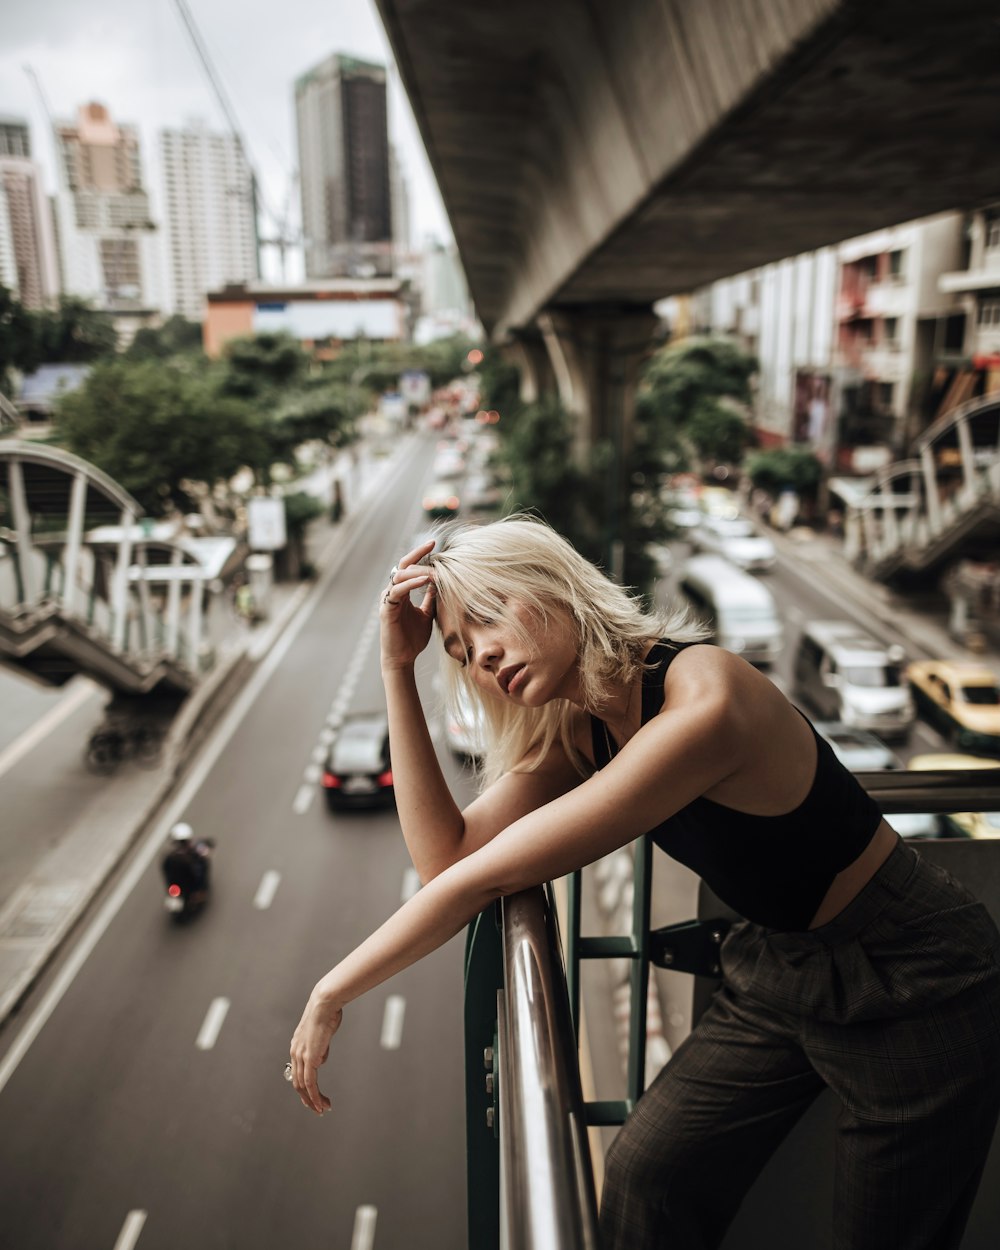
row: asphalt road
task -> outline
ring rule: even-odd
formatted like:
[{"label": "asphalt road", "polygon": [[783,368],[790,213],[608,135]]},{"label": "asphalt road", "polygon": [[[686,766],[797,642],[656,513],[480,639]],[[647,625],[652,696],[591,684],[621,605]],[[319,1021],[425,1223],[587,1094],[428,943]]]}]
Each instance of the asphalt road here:
[{"label": "asphalt road", "polygon": [[[335,1109],[321,1120],[304,1111],[281,1076],[289,1038],[313,982],[397,907],[412,879],[394,811],[331,816],[315,781],[331,709],[375,707],[382,701],[373,613],[389,567],[409,543],[432,449],[426,443],[387,493],[376,520],[355,534],[347,559],[197,788],[183,813],[196,830],[217,838],[212,904],[192,924],[175,927],[162,911],[157,857],[141,874],[0,1096],[0,1225],[10,1250],[172,1250],[180,1245],[234,1249],[400,1247],[446,1250],[465,1246],[461,938],[349,1008],[323,1078]],[[442,748],[445,767],[463,787],[459,767]]]}]

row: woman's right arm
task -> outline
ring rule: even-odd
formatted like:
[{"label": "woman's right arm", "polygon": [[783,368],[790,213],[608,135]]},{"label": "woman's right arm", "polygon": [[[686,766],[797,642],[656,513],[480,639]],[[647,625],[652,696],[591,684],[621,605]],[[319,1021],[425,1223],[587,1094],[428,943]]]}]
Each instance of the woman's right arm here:
[{"label": "woman's right arm", "polygon": [[[554,748],[541,766],[531,771],[512,771],[488,788],[463,810],[457,806],[443,775],[428,728],[415,679],[415,660],[427,645],[433,628],[435,589],[425,566],[417,565],[433,544],[427,543],[401,559],[395,581],[380,608],[382,674],[387,703],[394,789],[401,828],[414,866],[423,884],[483,845],[516,820],[571,789],[582,780],[559,747]],[[412,601],[411,593],[422,589],[426,592],[419,606]]]}]

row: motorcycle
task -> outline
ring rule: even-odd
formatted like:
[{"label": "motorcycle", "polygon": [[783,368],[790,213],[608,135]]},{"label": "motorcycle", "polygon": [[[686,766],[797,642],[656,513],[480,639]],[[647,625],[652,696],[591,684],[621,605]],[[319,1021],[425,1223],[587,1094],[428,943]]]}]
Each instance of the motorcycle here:
[{"label": "motorcycle", "polygon": [[177,922],[198,914],[208,901],[210,892],[210,857],[215,845],[213,839],[200,839],[192,842],[182,850],[174,847],[167,851],[161,864],[165,883],[164,907],[168,914]]}]

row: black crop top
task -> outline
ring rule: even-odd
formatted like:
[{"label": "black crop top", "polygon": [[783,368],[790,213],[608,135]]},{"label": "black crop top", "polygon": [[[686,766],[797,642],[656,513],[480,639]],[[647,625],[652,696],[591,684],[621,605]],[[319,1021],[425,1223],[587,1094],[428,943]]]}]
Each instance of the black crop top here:
[{"label": "black crop top", "polygon": [[[854,861],[872,839],[882,819],[878,806],[837,758],[828,743],[813,731],[817,746],[817,769],[808,795],[793,811],[775,816],[761,816],[742,812],[704,797],[697,798],[649,832],[656,844],[671,856],[693,869],[722,900],[744,917],[769,928],[788,931],[806,929],[836,875]],[[656,643],[648,655],[642,693],[642,725],[662,708],[664,673],[683,645],[663,641]],[[617,751],[617,745],[598,718],[591,716],[595,764],[601,769]]]}]

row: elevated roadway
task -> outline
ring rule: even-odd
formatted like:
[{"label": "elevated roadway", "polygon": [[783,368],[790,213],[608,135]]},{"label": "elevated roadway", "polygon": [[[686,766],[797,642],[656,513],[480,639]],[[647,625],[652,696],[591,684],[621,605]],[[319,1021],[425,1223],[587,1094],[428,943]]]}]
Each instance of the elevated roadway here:
[{"label": "elevated roadway", "polygon": [[448,0],[376,0],[448,212],[479,316],[495,341],[509,341],[518,354],[527,393],[556,389],[586,441],[613,433],[619,411],[626,425],[636,365],[651,343],[653,301],[752,267],[908,219],[1000,198],[1000,164],[996,160],[1000,91],[1000,19],[988,0],[658,0],[509,0],[505,4],[456,6]]}]

